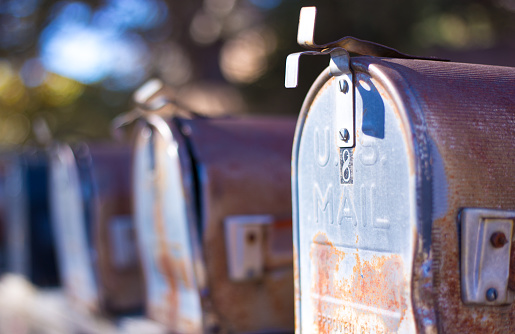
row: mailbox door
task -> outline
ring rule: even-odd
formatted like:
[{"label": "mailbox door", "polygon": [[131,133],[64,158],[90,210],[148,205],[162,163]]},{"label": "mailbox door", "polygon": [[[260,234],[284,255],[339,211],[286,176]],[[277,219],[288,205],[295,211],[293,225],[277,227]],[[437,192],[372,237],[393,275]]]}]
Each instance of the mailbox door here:
[{"label": "mailbox door", "polygon": [[[340,82],[344,77],[330,77],[327,70],[318,79],[308,94],[299,119],[293,153],[293,192],[295,239],[297,254],[297,331],[303,333],[374,333],[414,333],[415,325],[411,301],[412,271],[417,217],[414,155],[409,122],[384,87],[365,72],[356,72],[349,92],[342,91]],[[339,123],[339,113],[354,115],[355,145],[349,148],[340,147],[337,143],[343,125]],[[340,104],[340,94],[354,94],[354,103]]]},{"label": "mailbox door", "polygon": [[178,133],[173,133],[168,125],[159,117],[151,117],[148,126],[143,127],[138,135],[135,154],[134,191],[137,235],[144,269],[147,297],[146,304],[148,315],[152,318],[167,325],[169,329],[182,333],[199,333],[203,332],[202,311],[200,293],[194,271],[199,262],[194,256],[194,246],[191,230],[195,225],[191,220],[190,214],[193,201],[190,195],[192,185],[188,168],[184,165],[190,158]]},{"label": "mailbox door", "polygon": [[61,279],[68,294],[74,302],[76,306],[85,311],[92,312],[99,312],[99,294],[93,264],[91,258],[91,247],[90,226],[86,220],[79,173],[73,152],[68,145],[59,145],[52,151],[50,163],[50,197],[54,234],[56,241],[57,254]]}]

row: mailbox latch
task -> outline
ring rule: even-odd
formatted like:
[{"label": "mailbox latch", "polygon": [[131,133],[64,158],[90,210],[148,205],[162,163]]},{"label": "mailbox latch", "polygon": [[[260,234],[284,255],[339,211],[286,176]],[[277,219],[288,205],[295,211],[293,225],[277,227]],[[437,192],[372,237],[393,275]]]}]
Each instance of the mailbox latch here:
[{"label": "mailbox latch", "polygon": [[515,219],[515,211],[474,208],[464,208],[461,213],[461,279],[462,301],[467,304],[490,305],[501,305],[513,303],[515,297],[514,284],[515,277],[510,277],[510,264],[513,251],[513,234]]},{"label": "mailbox latch", "polygon": [[265,270],[274,270],[282,268],[291,268],[293,263],[292,228],[291,218],[287,219],[278,219],[271,215],[238,215],[226,217],[224,223],[225,230],[226,252],[228,267],[228,276],[233,281],[239,282],[259,279],[263,277]]}]

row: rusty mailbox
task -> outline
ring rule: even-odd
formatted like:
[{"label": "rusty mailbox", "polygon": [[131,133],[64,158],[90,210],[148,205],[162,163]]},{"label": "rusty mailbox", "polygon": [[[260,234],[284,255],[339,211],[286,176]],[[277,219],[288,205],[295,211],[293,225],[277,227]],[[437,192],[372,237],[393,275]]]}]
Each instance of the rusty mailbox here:
[{"label": "rusty mailbox", "polygon": [[22,275],[39,287],[55,287],[59,285],[54,239],[52,234],[49,205],[47,193],[48,185],[48,160],[43,150],[33,147],[19,148],[2,152],[0,156],[0,231],[0,247],[2,254],[2,264],[0,268],[0,273],[8,272]]},{"label": "rusty mailbox", "polygon": [[146,304],[148,316],[166,325],[172,332],[185,333],[256,333],[269,331],[282,332],[293,332],[293,267],[292,263],[290,165],[291,149],[295,119],[245,118],[214,118],[194,117],[190,119],[175,117],[164,118],[149,112],[137,135],[135,154],[134,187],[137,232],[146,282]]},{"label": "rusty mailbox", "polygon": [[513,233],[515,214],[515,68],[457,63],[416,58],[383,46],[349,37],[320,46],[313,42],[315,7],[301,10],[298,41],[310,51],[290,55],[287,61],[286,86],[296,86],[299,55],[330,55],[330,65],[313,84],[306,98],[298,120],[293,150],[292,175],[294,224],[296,325],[297,333],[504,333],[515,331],[515,269],[515,250]]},{"label": "rusty mailbox", "polygon": [[85,312],[119,314],[141,310],[143,303],[143,281],[136,242],[132,217],[130,176],[131,152],[129,145],[114,143],[99,143],[88,145],[82,144],[73,148],[64,144],[56,144],[50,151],[50,198],[54,232],[58,253],[60,275],[67,294],[78,309]]}]

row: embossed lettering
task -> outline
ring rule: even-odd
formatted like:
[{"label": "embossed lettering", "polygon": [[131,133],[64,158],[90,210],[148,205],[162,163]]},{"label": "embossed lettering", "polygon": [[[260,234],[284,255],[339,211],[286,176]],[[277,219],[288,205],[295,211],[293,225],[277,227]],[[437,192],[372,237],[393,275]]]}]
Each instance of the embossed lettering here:
[{"label": "embossed lettering", "polygon": [[377,161],[379,155],[377,147],[374,144],[374,139],[370,137],[362,136],[360,139],[360,141],[362,148],[361,152],[359,156],[360,160],[361,163],[366,166],[370,166],[374,165]]},{"label": "embossed lettering", "polygon": [[351,224],[355,226],[357,225],[357,221],[355,218],[355,212],[353,203],[350,197],[349,190],[345,187],[342,194],[338,211],[338,215],[337,220],[339,225],[346,224]]},{"label": "embossed lettering", "polygon": [[315,217],[315,223],[322,223],[326,224],[330,222],[332,225],[333,221],[332,204],[331,198],[332,190],[332,186],[333,185],[329,184],[324,194],[323,195],[321,191],[319,185],[315,181],[313,192],[314,197]]},{"label": "embossed lettering", "polygon": [[382,328],[376,324],[371,326],[368,324],[356,324],[354,320],[349,319],[347,320],[339,319],[334,316],[327,315],[320,312],[315,313],[314,321],[318,326],[318,332],[328,332],[338,334],[369,334],[367,333],[383,334],[387,332]]},{"label": "embossed lettering", "polygon": [[370,225],[374,228],[384,229],[388,229],[390,226],[389,220],[384,217],[378,217],[379,215],[377,208],[374,205],[373,197],[375,190],[375,184],[371,184],[367,185],[363,184],[360,189],[361,201],[361,217],[363,225],[364,226]]},{"label": "embossed lettering", "polygon": [[[320,131],[317,127],[315,130],[314,139],[314,144],[315,156],[317,160],[318,165],[322,167],[326,166],[329,160],[330,156],[330,149],[329,144],[330,146],[330,131],[329,127],[325,127],[323,131],[323,138],[324,139],[320,140]],[[321,151],[320,146],[323,146]]]}]

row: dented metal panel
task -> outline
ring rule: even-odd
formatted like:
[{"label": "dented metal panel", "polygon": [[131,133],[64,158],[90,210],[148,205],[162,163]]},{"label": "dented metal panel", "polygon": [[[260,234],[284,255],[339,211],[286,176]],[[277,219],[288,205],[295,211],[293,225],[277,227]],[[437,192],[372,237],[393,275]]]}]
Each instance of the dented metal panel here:
[{"label": "dented metal panel", "polygon": [[[172,118],[167,122],[155,115],[149,115],[139,134],[136,148],[134,181],[139,243],[144,261],[147,293],[147,308],[150,317],[166,324],[170,330],[183,333],[193,333],[217,331],[238,333],[268,331],[291,331],[293,326],[293,283],[291,249],[291,221],[287,218],[291,215],[290,168],[291,139],[293,135],[294,119],[281,119],[237,118],[213,119],[198,118],[188,119]],[[260,277],[240,282],[230,278],[224,223],[229,216],[267,215],[273,217],[273,222],[259,230],[250,240],[262,251],[263,271]]]},{"label": "dented metal panel", "polygon": [[130,188],[130,167],[131,153],[128,145],[106,144],[80,145],[72,150],[68,145],[59,144],[51,150],[51,183],[50,200],[52,207],[54,230],[59,250],[60,270],[67,293],[71,298],[75,306],[87,312],[120,313],[137,311],[142,307],[143,297],[143,284],[132,219]]},{"label": "dented metal panel", "polygon": [[[507,211],[515,209],[514,179],[515,171],[515,68],[406,59],[383,59],[372,57],[358,57],[351,60],[351,68],[355,76],[355,96],[356,144],[348,154],[336,145],[337,132],[330,127],[338,110],[333,103],[337,79],[324,72],[313,86],[305,101],[298,123],[293,155],[294,239],[296,243],[297,325],[297,332],[387,332],[500,333],[513,331],[512,319],[515,315],[515,306],[505,300],[498,306],[465,304],[462,295],[459,244],[464,240],[459,227],[459,214],[462,208],[486,208]],[[341,182],[346,170],[352,173],[352,183]]]}]

